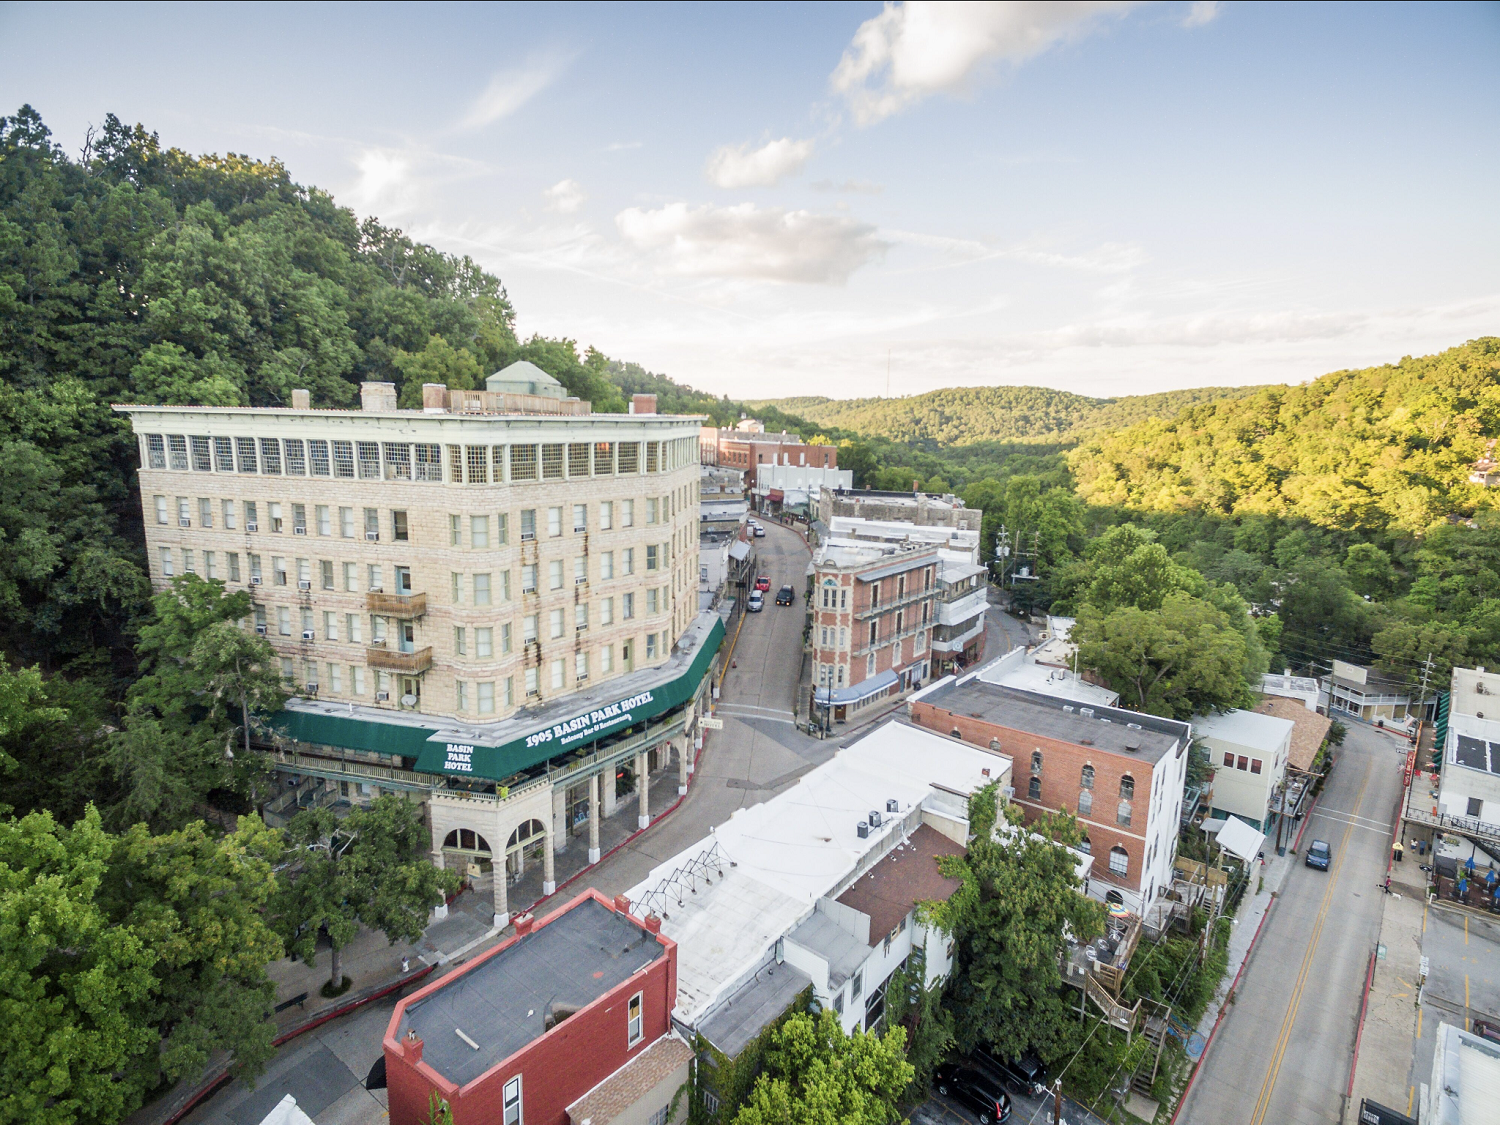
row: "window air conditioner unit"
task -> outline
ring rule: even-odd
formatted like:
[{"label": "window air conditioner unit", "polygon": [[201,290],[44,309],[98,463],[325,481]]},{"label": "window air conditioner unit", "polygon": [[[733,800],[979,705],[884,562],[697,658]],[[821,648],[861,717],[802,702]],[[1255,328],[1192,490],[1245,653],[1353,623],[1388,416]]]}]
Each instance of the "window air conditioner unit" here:
[{"label": "window air conditioner unit", "polygon": [[378,541],[379,537],[378,531],[365,531],[365,539],[368,541]]},{"label": "window air conditioner unit", "polygon": [[373,647],[384,647],[386,644],[386,638],[375,638],[369,643]]},{"label": "window air conditioner unit", "polygon": [[310,682],[305,685],[307,694],[315,695],[318,691],[318,684],[315,682]]},{"label": "window air conditioner unit", "polygon": [[304,591],[309,591],[311,588],[310,580],[300,580],[299,578],[298,585],[299,590]]},{"label": "window air conditioner unit", "polygon": [[389,691],[377,691],[375,697],[378,702],[389,701]]},{"label": "window air conditioner unit", "polygon": [[534,698],[540,695],[539,689],[531,689],[526,692],[526,698]]},{"label": "window air conditioner unit", "polygon": [[186,528],[191,527],[191,518],[181,517],[179,520],[180,527]]},{"label": "window air conditioner unit", "polygon": [[575,632],[580,633],[585,632],[588,628],[587,624],[581,624],[575,626]]},{"label": "window air conditioner unit", "polygon": [[258,586],[262,584],[262,578],[259,576],[251,576],[250,581],[250,585],[254,586]]},{"label": "window air conditioner unit", "polygon": [[588,673],[584,673],[577,675],[576,680],[581,683],[588,680],[589,676]]},{"label": "window air conditioner unit", "polygon": [[534,532],[521,532],[521,541],[526,542],[535,540],[536,536]]},{"label": "window air conditioner unit", "polygon": [[373,585],[369,587],[369,593],[383,593],[383,585]]},{"label": "window air conditioner unit", "polygon": [[258,532],[258,522],[248,522],[246,525],[247,532]]},{"label": "window air conditioner unit", "polygon": [[303,630],[301,635],[303,641],[311,641],[315,639],[315,634],[313,630]]},{"label": "window air conditioner unit", "polygon": [[588,578],[585,576],[579,576],[575,578],[575,585],[580,585],[588,583]]},{"label": "window air conditioner unit", "polygon": [[293,532],[297,535],[307,535],[307,530],[305,525],[294,526]]},{"label": "window air conditioner unit", "polygon": [[266,635],[267,631],[267,624],[257,624],[255,627],[255,632],[259,635]]}]

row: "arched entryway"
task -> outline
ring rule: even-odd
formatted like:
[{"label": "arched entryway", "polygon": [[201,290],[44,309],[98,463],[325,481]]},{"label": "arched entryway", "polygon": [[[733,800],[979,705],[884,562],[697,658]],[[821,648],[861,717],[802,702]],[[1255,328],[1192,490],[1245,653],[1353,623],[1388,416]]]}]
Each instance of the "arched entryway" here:
[{"label": "arched entryway", "polygon": [[547,841],[547,828],[541,820],[533,818],[525,821],[512,832],[506,844],[505,867],[507,877],[512,880],[519,879],[524,872],[528,861],[539,861],[544,858],[543,851]]}]

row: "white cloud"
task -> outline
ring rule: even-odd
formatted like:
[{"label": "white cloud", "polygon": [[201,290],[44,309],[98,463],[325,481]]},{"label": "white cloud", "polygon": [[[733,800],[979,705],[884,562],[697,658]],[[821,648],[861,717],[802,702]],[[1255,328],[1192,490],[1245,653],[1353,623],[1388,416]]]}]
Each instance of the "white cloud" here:
[{"label": "white cloud", "polygon": [[679,201],[653,210],[630,208],[616,215],[616,224],[624,240],[635,248],[657,254],[668,273],[810,283],[841,284],[857,269],[883,254],[888,244],[877,237],[874,226],[849,218],[773,208],[759,209],[748,203],[727,207],[704,206],[693,208]]},{"label": "white cloud", "polygon": [[1060,43],[1090,33],[1104,16],[1124,13],[1136,5],[1128,0],[1109,2],[1016,0],[1010,3],[959,3],[912,0],[899,5],[888,1],[882,13],[861,25],[830,79],[833,89],[845,97],[859,124],[875,123],[935,93],[962,90],[981,65],[995,59],[1018,64]]},{"label": "white cloud", "polygon": [[349,192],[349,202],[361,213],[370,214],[400,206],[404,201],[411,171],[410,161],[401,155],[387,150],[372,149],[363,152],[355,161],[359,177]]},{"label": "white cloud", "polygon": [[710,182],[720,188],[731,189],[755,186],[772,187],[783,178],[798,171],[813,154],[815,143],[811,140],[795,140],[781,137],[752,150],[748,144],[736,146],[722,146],[711,153],[706,165],[705,174]]},{"label": "white cloud", "polygon": [[832,192],[844,194],[880,194],[883,190],[883,185],[875,182],[847,179],[841,182],[837,182],[826,179],[812,182],[809,186],[814,190],[821,192]]},{"label": "white cloud", "polygon": [[571,56],[552,53],[533,54],[521,66],[495,74],[486,88],[474,101],[458,126],[462,129],[477,129],[488,125],[515,112],[559,77],[571,60]]},{"label": "white cloud", "polygon": [[573,179],[564,179],[546,190],[543,194],[547,201],[546,205],[548,210],[561,214],[573,214],[579,210],[588,197],[581,185]]},{"label": "white cloud", "polygon": [[1211,22],[1222,12],[1222,6],[1219,0],[1196,0],[1192,4],[1188,13],[1182,22],[1182,26],[1186,28],[1201,26]]}]

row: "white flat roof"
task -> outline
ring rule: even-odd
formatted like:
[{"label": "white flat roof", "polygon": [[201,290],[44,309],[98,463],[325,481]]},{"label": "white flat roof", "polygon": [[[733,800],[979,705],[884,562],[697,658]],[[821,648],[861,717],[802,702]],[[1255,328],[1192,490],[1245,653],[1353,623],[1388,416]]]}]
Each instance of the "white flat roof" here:
[{"label": "white flat roof", "polygon": [[[883,854],[899,837],[901,819],[930,796],[952,790],[965,796],[993,780],[1005,781],[1011,758],[893,720],[882,725],[769,801],[740,810],[706,837],[658,866],[626,895],[636,904],[681,868],[716,844],[727,862],[720,877],[666,905],[661,932],[678,943],[678,1016],[692,1026],[753,971],[780,937],[810,913],[819,898],[835,890],[870,853]],[[897,799],[901,810],[863,840],[855,828],[873,809],[885,814],[887,799]]]},{"label": "white flat roof", "polygon": [[1083,703],[1112,707],[1118,705],[1119,693],[1087,682],[1076,676],[1071,670],[1038,664],[1025,658],[1025,649],[1019,646],[1010,652],[980,667],[972,676],[984,682],[1026,690]]},{"label": "white flat roof", "polygon": [[1262,750],[1271,753],[1288,743],[1295,724],[1288,720],[1247,710],[1236,709],[1221,714],[1195,715],[1191,721],[1195,737],[1218,739],[1228,743]]}]

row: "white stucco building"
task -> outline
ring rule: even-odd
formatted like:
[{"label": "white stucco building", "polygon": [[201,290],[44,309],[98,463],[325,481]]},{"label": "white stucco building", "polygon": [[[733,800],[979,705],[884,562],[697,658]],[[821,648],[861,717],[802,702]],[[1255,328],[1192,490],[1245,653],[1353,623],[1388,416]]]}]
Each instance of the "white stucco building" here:
[{"label": "white stucco building", "polygon": [[1194,717],[1192,724],[1195,737],[1205,742],[1209,749],[1210,766],[1214,769],[1212,817],[1219,818],[1234,814],[1264,832],[1273,792],[1284,781],[1295,724],[1288,720],[1244,710],[1232,710],[1225,713]]}]

